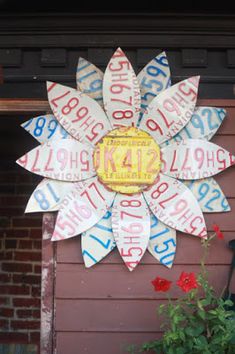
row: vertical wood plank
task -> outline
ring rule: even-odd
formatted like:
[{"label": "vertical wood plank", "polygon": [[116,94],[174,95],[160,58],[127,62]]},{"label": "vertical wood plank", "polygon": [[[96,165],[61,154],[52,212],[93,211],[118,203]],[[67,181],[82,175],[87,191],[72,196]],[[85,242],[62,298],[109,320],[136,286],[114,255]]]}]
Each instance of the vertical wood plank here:
[{"label": "vertical wood plank", "polygon": [[53,232],[55,220],[55,215],[52,213],[46,213],[43,215],[42,236],[42,272],[41,295],[41,331],[40,348],[41,346],[40,354],[52,354],[54,349],[54,284],[56,263],[55,260],[55,244],[50,241]]}]

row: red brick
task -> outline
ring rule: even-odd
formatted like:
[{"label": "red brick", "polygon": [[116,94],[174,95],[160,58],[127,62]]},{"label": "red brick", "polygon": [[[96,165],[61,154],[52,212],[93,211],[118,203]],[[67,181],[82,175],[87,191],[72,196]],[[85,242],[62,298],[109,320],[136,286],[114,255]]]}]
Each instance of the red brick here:
[{"label": "red brick", "polygon": [[3,195],[9,195],[7,194],[13,195],[15,192],[15,187],[14,185],[0,184],[0,194]]},{"label": "red brick", "polygon": [[6,252],[5,253],[5,258],[3,259],[8,260],[12,260],[13,258],[13,252],[12,251],[8,251]]},{"label": "red brick", "polygon": [[33,297],[40,297],[41,293],[41,288],[39,287],[33,286],[32,289],[31,293]]},{"label": "red brick", "polygon": [[28,295],[30,292],[29,286],[25,286],[7,285],[4,285],[0,286],[0,292],[1,294],[18,295]]},{"label": "red brick", "polygon": [[3,260],[8,261],[13,259],[13,252],[11,251],[7,251],[9,252],[3,251],[5,252],[0,252],[0,259]]},{"label": "red brick", "polygon": [[34,298],[14,298],[13,301],[13,306],[16,307],[25,307],[30,308],[28,307],[33,307],[37,308],[40,307],[40,299]]},{"label": "red brick", "polygon": [[0,305],[9,305],[10,303],[10,298],[8,297],[0,297]]},{"label": "red brick", "polygon": [[13,252],[7,251],[9,252],[7,252],[3,251],[5,252],[0,252],[0,259],[3,260],[12,260],[13,258]]},{"label": "red brick", "polygon": [[11,207],[0,207],[0,215],[5,216],[22,216],[24,212],[24,209],[19,207],[17,208],[13,207],[9,208]]},{"label": "red brick", "polygon": [[22,273],[22,272],[26,273],[27,272],[32,272],[32,264],[24,263],[2,263],[2,269],[3,271],[14,272]]},{"label": "red brick", "polygon": [[9,217],[3,216],[1,216],[0,219],[0,227],[2,228],[6,228],[10,226],[11,225],[11,221]]},{"label": "red brick", "polygon": [[1,343],[28,343],[28,333],[24,333],[10,332],[0,332],[0,339]]},{"label": "red brick", "polygon": [[42,247],[42,241],[41,240],[39,241],[34,241],[33,244],[33,249],[41,249]]},{"label": "red brick", "polygon": [[20,238],[24,238],[29,236],[29,230],[27,229],[19,229],[15,228],[13,229],[8,229],[0,230],[0,236],[4,237],[15,238],[19,239]]},{"label": "red brick", "polygon": [[30,343],[39,343],[40,341],[40,332],[31,332],[30,335]]},{"label": "red brick", "polygon": [[26,309],[19,309],[21,310],[17,310],[16,313],[19,318],[27,318],[32,317],[32,310]]},{"label": "red brick", "polygon": [[35,218],[25,217],[19,218],[21,217],[16,217],[12,219],[13,225],[13,227],[41,227],[42,223],[42,219],[40,218]]},{"label": "red brick", "polygon": [[41,317],[41,313],[40,310],[33,310],[32,312],[32,316],[35,318],[40,318]]},{"label": "red brick", "polygon": [[0,198],[0,205],[17,206],[22,206],[24,208],[26,205],[27,204],[28,196],[13,196],[9,195],[9,196],[4,195],[6,196],[1,195]]},{"label": "red brick", "polygon": [[31,284],[40,284],[41,282],[41,276],[35,275],[16,274],[14,274],[13,277],[13,281],[14,283]]},{"label": "red brick", "polygon": [[27,181],[29,181],[33,180],[28,178],[32,176],[27,172],[27,171],[21,168],[18,168],[18,166],[15,167],[17,168],[16,170],[8,169],[8,171],[5,167],[5,170],[1,172],[0,177],[0,182],[4,182],[5,181],[8,183],[14,183],[22,181],[23,181],[25,177]]},{"label": "red brick", "polygon": [[0,319],[0,329],[8,330],[9,326],[9,321],[5,319]]},{"label": "red brick", "polygon": [[14,310],[11,308],[0,308],[0,316],[3,317],[13,317],[14,315]]},{"label": "red brick", "polygon": [[22,249],[32,249],[33,242],[30,240],[20,240],[19,243],[19,247],[17,248]]},{"label": "red brick", "polygon": [[15,249],[17,246],[17,240],[15,239],[6,239],[5,242],[5,249]]},{"label": "red brick", "polygon": [[[34,180],[32,174],[22,172],[22,173],[17,174],[17,178],[16,181],[18,185],[21,183],[30,183]],[[36,180],[40,179],[39,178],[38,175]]]},{"label": "red brick", "polygon": [[16,194],[20,194],[27,195],[29,196],[33,191],[35,187],[34,185],[30,183],[29,185],[29,183],[25,184],[27,183],[23,183],[21,184],[17,184],[15,185],[16,193]]},{"label": "red brick", "polygon": [[4,283],[8,283],[11,282],[11,274],[7,274],[4,273],[0,274],[0,282]]},{"label": "red brick", "polygon": [[41,261],[41,253],[37,252],[17,252],[16,250],[14,259],[17,261]]},{"label": "red brick", "polygon": [[3,171],[1,171],[0,178],[0,183],[7,183],[11,184],[9,183],[15,184],[16,180],[16,178],[17,174],[15,173]]},{"label": "red brick", "polygon": [[42,274],[41,273],[41,265],[35,265],[34,268],[34,273]]},{"label": "red brick", "polygon": [[25,329],[39,329],[40,327],[40,321],[30,321],[12,320],[11,323],[11,328],[16,330]]},{"label": "red brick", "polygon": [[40,228],[36,229],[31,229],[30,232],[30,238],[40,239],[41,241],[42,235],[42,229]]}]

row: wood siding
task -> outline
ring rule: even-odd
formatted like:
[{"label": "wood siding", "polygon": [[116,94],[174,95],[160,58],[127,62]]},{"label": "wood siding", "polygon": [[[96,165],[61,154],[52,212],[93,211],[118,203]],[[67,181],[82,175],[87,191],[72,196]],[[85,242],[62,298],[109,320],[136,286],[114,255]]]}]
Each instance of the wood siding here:
[{"label": "wood siding", "polygon": [[[189,272],[198,272],[202,251],[200,240],[195,237],[177,233],[177,254],[173,268],[170,270],[163,266],[158,264],[150,254],[146,253],[139,266],[131,273],[126,269],[116,249],[98,265],[90,269],[85,268],[82,260],[79,237],[56,243],[56,257],[55,306],[55,349],[57,354],[117,354],[126,353],[127,345],[139,343],[158,337],[160,333],[160,325],[161,321],[156,314],[156,308],[166,300],[164,294],[154,292],[150,282],[158,275],[173,280],[178,278],[182,270]],[[224,232],[225,240],[215,240],[212,244],[207,262],[210,280],[218,292],[225,286],[232,254],[228,247],[228,241],[234,239],[235,229],[235,166],[217,176],[216,178],[229,200],[232,211],[227,213],[214,214],[206,214],[207,229],[212,230],[212,225],[215,221]],[[220,106],[227,109],[228,114],[219,131],[212,141],[235,153],[235,101],[223,100],[203,100],[199,104]],[[180,295],[180,291],[174,288],[171,293],[174,298]]]}]

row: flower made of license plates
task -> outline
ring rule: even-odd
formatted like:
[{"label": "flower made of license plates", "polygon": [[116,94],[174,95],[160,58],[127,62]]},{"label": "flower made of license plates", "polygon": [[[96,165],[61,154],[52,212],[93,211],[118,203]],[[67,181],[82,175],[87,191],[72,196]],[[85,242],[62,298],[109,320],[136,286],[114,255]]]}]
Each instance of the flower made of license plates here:
[{"label": "flower made of license plates", "polygon": [[159,261],[167,267],[172,266],[176,250],[176,230],[204,238],[207,234],[203,212],[218,212],[231,210],[221,188],[212,177],[233,164],[235,159],[228,151],[208,141],[215,134],[227,112],[223,108],[203,107],[196,107],[199,76],[191,77],[171,86],[169,65],[164,52],[157,56],[136,76],[131,64],[122,50],[118,48],[113,55],[104,74],[97,67],[80,57],[77,70],[77,90],[50,81],[47,85],[49,101],[53,114],[33,118],[21,125],[39,141],[40,145],[20,158],[17,163],[29,171],[45,177],[34,191],[28,202],[26,212],[39,212],[58,211],[52,241],[64,240],[81,234],[82,253],[86,267],[90,267],[100,261],[116,246],[126,266],[131,272],[140,261],[146,249]]}]

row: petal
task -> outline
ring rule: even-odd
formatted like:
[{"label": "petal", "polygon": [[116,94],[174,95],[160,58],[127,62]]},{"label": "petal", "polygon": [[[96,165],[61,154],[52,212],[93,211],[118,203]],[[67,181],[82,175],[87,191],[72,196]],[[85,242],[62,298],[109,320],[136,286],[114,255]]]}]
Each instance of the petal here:
[{"label": "petal", "polygon": [[42,212],[55,211],[59,210],[61,202],[64,198],[70,191],[73,187],[73,182],[64,182],[45,178],[40,182],[31,195],[26,207],[25,213],[38,212]]},{"label": "petal", "polygon": [[94,65],[85,59],[80,57],[78,63],[76,76],[77,86],[78,90],[81,91],[97,101],[102,107],[103,105],[103,93],[102,89],[103,83],[103,74],[101,70],[99,69]]},{"label": "petal", "polygon": [[61,207],[58,214],[54,231],[52,237],[52,241],[56,241],[73,237],[91,228],[104,216],[114,200],[115,193],[109,191],[100,183],[96,177],[94,177],[86,181],[74,183],[74,187],[61,202]]},{"label": "petal", "polygon": [[219,185],[212,176],[211,178],[202,179],[200,180],[186,181],[182,182],[189,188],[196,198],[203,212],[226,212],[231,210],[228,202],[224,194]]},{"label": "petal", "polygon": [[69,138],[69,135],[67,131],[60,125],[58,121],[55,117],[54,115],[48,114],[49,115],[44,115],[32,118],[20,125],[28,132],[40,143],[44,143],[50,140],[55,139],[60,139]]},{"label": "petal", "polygon": [[155,258],[164,265],[170,268],[172,267],[176,251],[176,231],[168,226],[164,224],[160,221],[151,213],[151,225],[150,238],[148,246],[148,250],[153,256]]},{"label": "petal", "polygon": [[148,190],[143,193],[148,204],[153,213],[160,221],[169,226],[180,231],[202,237],[206,237],[206,228],[204,218],[198,202],[190,190],[182,183],[173,178],[160,174],[159,174],[155,184]]},{"label": "petal", "polygon": [[219,173],[233,164],[234,164],[235,158],[233,155],[221,147],[213,143],[204,140],[196,139],[190,139],[166,146],[161,150],[163,166],[161,171],[165,174],[175,178],[191,180],[195,179],[199,179],[212,176]]},{"label": "petal", "polygon": [[129,195],[117,194],[114,203],[112,210],[112,227],[114,236],[118,249],[123,260],[128,269],[131,271],[137,266],[145,252],[149,241],[150,233],[150,217],[148,208],[142,194]]},{"label": "petal", "polygon": [[153,99],[155,97],[159,94],[166,89],[171,86],[171,78],[169,65],[166,54],[164,51],[150,61],[140,72],[137,76],[138,81],[140,86],[141,98],[141,110],[139,122],[140,122],[144,112],[147,108],[149,104]]},{"label": "petal", "polygon": [[95,172],[93,166],[93,148],[76,140],[71,138],[72,139],[53,140],[44,144],[40,145],[24,155],[16,161],[21,166],[33,173],[49,178],[64,181],[79,181],[94,176]]},{"label": "petal", "polygon": [[104,75],[103,88],[103,96],[105,109],[110,120],[114,128],[125,125],[126,126],[137,125],[140,111],[140,105],[141,101],[140,96],[140,90],[137,78],[131,65],[128,59],[120,48],[118,48],[109,62]]},{"label": "petal", "polygon": [[81,243],[82,249],[82,253],[85,265],[88,268],[94,265],[99,262],[107,255],[111,252],[116,245],[114,239],[112,230],[111,217],[111,212],[107,210],[107,212],[100,221],[91,228],[82,234]]},{"label": "petal", "polygon": [[48,98],[51,108],[56,118],[68,133],[78,140],[94,145],[111,129],[108,119],[99,104],[94,100],[88,96],[72,88],[55,83],[47,82]]},{"label": "petal", "polygon": [[139,126],[142,129],[146,131],[154,137],[158,144],[160,144],[167,140],[171,139],[175,135],[188,123],[193,113],[195,107],[197,96],[199,80],[199,75],[180,82],[170,87],[154,98],[145,112]]},{"label": "petal", "polygon": [[203,139],[210,140],[219,128],[222,122],[226,115],[226,110],[221,108],[211,107],[196,107],[194,113],[191,118],[187,125],[177,134],[172,139],[167,141],[160,146],[162,147],[168,145],[175,142],[179,142],[179,141],[193,138],[194,139]]}]

